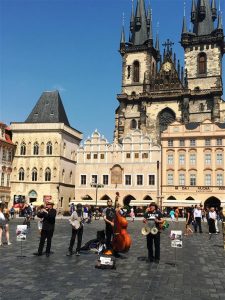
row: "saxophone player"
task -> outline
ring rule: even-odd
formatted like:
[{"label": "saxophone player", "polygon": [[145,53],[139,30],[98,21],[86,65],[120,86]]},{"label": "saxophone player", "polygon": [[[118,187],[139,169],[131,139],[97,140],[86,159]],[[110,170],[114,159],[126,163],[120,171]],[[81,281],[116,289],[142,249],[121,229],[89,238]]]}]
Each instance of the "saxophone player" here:
[{"label": "saxophone player", "polygon": [[[143,222],[149,225],[149,226],[154,229],[147,235],[147,242],[148,256],[148,260],[150,263],[155,262],[155,263],[159,263],[160,257],[160,224],[162,224],[164,220],[163,221],[163,216],[156,203],[152,202],[147,209],[144,215],[144,219]],[[155,254],[154,256],[153,247],[153,241],[154,243],[155,250]]]}]

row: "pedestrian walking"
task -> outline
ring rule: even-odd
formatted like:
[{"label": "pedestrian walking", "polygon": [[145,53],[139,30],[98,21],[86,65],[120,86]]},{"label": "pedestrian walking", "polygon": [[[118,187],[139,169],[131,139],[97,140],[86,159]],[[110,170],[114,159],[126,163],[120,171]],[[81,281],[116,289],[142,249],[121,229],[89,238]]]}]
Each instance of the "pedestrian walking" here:
[{"label": "pedestrian walking", "polygon": [[82,205],[80,202],[77,206],[76,210],[74,211],[69,220],[70,223],[72,227],[72,233],[68,250],[67,256],[69,256],[73,255],[73,249],[76,237],[77,235],[77,243],[76,252],[75,252],[77,257],[78,256],[80,255],[80,251],[82,240],[83,232],[83,228],[84,214],[82,210]]},{"label": "pedestrian walking", "polygon": [[134,209],[132,206],[130,213],[130,216],[132,220],[133,223],[135,219],[135,214]]},{"label": "pedestrian walking", "polygon": [[175,219],[175,212],[173,208],[169,213],[170,217],[172,221],[172,223]]},{"label": "pedestrian walking", "polygon": [[193,218],[192,208],[188,208],[187,211],[186,220],[186,224],[184,236],[185,235],[187,236],[193,233],[193,231],[190,226],[192,224]]},{"label": "pedestrian walking", "polygon": [[0,206],[0,246],[4,245],[3,244],[2,237],[4,231],[5,233],[5,234],[7,245],[11,245],[11,243],[9,237],[9,223],[8,225],[9,219],[9,215],[3,212],[4,210],[2,206]]},{"label": "pedestrian walking", "polygon": [[15,210],[13,206],[12,206],[10,210],[10,215],[12,220],[13,219],[15,214]]},{"label": "pedestrian walking", "polygon": [[175,216],[176,222],[178,222],[179,214],[179,208],[176,208],[175,211]]},{"label": "pedestrian walking", "polygon": [[202,219],[202,211],[200,206],[198,205],[194,210],[194,216],[195,224],[194,229],[196,234],[197,232],[197,228],[199,228],[199,232],[202,233],[201,221]]},{"label": "pedestrian walking", "polygon": [[49,257],[51,252],[51,243],[54,231],[55,226],[56,210],[53,208],[54,204],[53,202],[48,202],[45,207],[42,206],[40,210],[37,214],[38,218],[42,219],[42,224],[41,235],[38,250],[39,251],[33,254],[39,256],[43,255],[43,250],[45,242],[46,239],[47,241],[46,252],[46,256]]},{"label": "pedestrian walking", "polygon": [[217,217],[216,214],[214,207],[211,207],[209,210],[208,218],[209,232],[210,235],[214,233],[216,233],[216,231],[215,222]]}]

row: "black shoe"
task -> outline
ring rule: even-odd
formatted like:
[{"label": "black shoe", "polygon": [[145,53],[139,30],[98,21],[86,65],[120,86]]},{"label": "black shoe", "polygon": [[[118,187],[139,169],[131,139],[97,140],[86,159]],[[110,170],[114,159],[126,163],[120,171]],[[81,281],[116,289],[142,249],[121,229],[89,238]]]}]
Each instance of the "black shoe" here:
[{"label": "black shoe", "polygon": [[153,263],[154,261],[154,259],[152,258],[148,258],[147,261],[149,263]]},{"label": "black shoe", "polygon": [[203,233],[201,230],[200,233]]},{"label": "black shoe", "polygon": [[157,259],[155,259],[155,263],[158,264],[159,264],[159,260]]},{"label": "black shoe", "polygon": [[33,255],[38,256],[42,256],[42,253],[35,252],[37,253],[33,253]]},{"label": "black shoe", "polygon": [[49,257],[50,255],[50,253],[46,253],[46,257]]}]

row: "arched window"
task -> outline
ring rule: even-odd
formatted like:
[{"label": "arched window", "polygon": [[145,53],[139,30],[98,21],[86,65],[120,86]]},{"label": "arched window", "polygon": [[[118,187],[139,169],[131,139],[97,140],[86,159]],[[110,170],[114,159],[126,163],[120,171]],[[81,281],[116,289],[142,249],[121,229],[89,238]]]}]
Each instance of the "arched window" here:
[{"label": "arched window", "polygon": [[24,170],[25,169],[21,168],[19,170],[19,181],[24,181]]},{"label": "arched window", "polygon": [[26,144],[24,142],[21,144],[20,151],[20,155],[26,155]]},{"label": "arched window", "polygon": [[133,82],[139,82],[140,80],[140,65],[138,61],[134,61],[133,66]]},{"label": "arched window", "polygon": [[136,129],[137,127],[137,121],[134,119],[132,119],[131,122],[131,129]]},{"label": "arched window", "polygon": [[204,104],[202,103],[200,103],[199,108],[200,111],[204,111]]},{"label": "arched window", "polygon": [[6,174],[2,173],[1,176],[1,186],[4,186],[5,176],[4,175]]},{"label": "arched window", "polygon": [[45,171],[45,181],[51,181],[51,172],[50,168],[47,168]]},{"label": "arched window", "polygon": [[37,142],[35,142],[34,145],[33,149],[33,153],[34,155],[38,155],[39,153],[39,146]]},{"label": "arched window", "polygon": [[152,68],[152,75],[154,78],[155,74],[155,65],[153,61]]},{"label": "arched window", "polygon": [[47,152],[46,150],[47,154],[48,155],[52,155],[52,143],[49,141],[47,144]]},{"label": "arched window", "polygon": [[70,182],[72,185],[73,178],[73,174],[71,170],[70,175]]},{"label": "arched window", "polygon": [[207,57],[205,53],[200,53],[198,57],[198,72],[201,76],[201,74],[206,74],[207,72]]},{"label": "arched window", "polygon": [[34,168],[32,170],[32,181],[37,181],[37,170],[38,169]]},{"label": "arched window", "polygon": [[168,125],[175,121],[176,117],[175,113],[169,108],[166,108],[162,110],[158,115],[157,122],[158,120],[158,125],[160,129],[161,132],[167,129]]}]

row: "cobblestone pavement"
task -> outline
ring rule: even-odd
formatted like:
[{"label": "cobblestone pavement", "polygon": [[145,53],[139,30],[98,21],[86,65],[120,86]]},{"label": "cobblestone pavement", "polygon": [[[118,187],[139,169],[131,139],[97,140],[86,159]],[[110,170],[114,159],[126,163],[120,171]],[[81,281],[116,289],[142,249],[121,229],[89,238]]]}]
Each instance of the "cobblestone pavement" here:
[{"label": "cobblestone pavement", "polygon": [[[206,223],[203,226],[204,234],[198,233],[188,237],[184,237],[182,249],[177,249],[175,262],[175,249],[170,246],[169,233],[171,229],[184,229],[184,222],[170,224],[169,229],[161,234],[161,260],[159,264],[150,264],[140,259],[147,255],[145,238],[140,233],[142,226],[142,221],[129,222],[129,229],[133,242],[131,249],[126,255],[126,259],[116,259],[116,270],[100,270],[94,268],[97,258],[97,254],[91,253],[84,253],[79,257],[74,256],[70,257],[66,256],[71,230],[67,220],[57,220],[55,233],[53,238],[52,249],[54,253],[48,259],[46,256],[36,257],[31,254],[37,250],[39,239],[37,227],[37,221],[33,221],[27,239],[23,244],[23,254],[27,256],[23,258],[16,257],[20,254],[20,243],[15,241],[15,233],[16,225],[22,223],[22,219],[17,219],[10,222],[11,240],[13,245],[9,246],[4,245],[0,249],[0,299],[30,299],[34,300],[39,299],[47,300],[56,299],[88,299],[134,299],[151,300],[169,299],[178,300],[225,299],[225,253],[223,249],[222,234],[215,235],[209,240]],[[84,242],[96,237],[96,231],[104,228],[104,223],[101,219],[85,226],[83,241]]]}]

